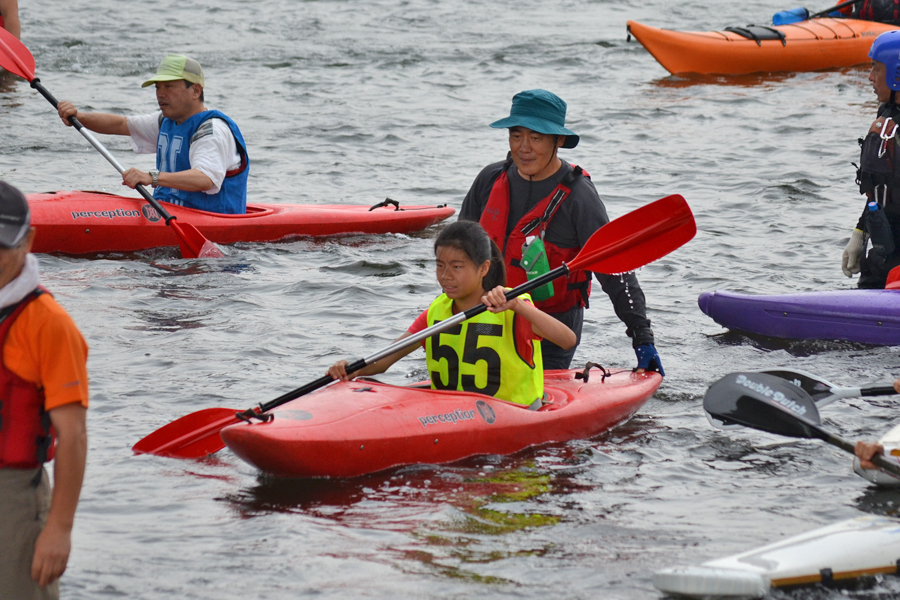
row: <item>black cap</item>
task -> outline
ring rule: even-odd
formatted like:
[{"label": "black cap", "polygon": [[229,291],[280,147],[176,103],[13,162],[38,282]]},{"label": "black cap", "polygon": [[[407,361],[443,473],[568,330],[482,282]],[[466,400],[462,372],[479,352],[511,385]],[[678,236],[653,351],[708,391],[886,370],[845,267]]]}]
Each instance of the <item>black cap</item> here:
[{"label": "black cap", "polygon": [[7,248],[14,248],[24,239],[30,228],[30,211],[24,195],[16,188],[0,180],[0,247]]}]

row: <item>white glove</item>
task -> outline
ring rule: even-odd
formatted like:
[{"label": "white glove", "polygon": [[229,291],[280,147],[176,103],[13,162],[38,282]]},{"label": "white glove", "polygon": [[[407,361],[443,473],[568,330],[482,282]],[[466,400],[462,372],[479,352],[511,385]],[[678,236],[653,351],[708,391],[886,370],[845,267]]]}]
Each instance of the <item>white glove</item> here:
[{"label": "white glove", "polygon": [[842,270],[845,276],[851,277],[855,274],[860,272],[860,261],[865,249],[868,237],[866,233],[859,229],[854,229],[847,245],[843,252],[842,259]]}]

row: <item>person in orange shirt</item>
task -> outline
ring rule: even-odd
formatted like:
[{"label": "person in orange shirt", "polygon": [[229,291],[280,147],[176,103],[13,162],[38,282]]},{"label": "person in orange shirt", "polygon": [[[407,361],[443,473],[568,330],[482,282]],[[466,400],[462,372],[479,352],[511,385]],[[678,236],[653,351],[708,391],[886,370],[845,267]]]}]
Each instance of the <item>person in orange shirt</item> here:
[{"label": "person in orange shirt", "polygon": [[[71,318],[40,285],[38,261],[30,252],[36,231],[30,227],[30,214],[25,197],[14,187],[0,180],[0,359],[0,516],[0,594],[4,598],[52,599],[59,598],[59,578],[66,569],[71,547],[71,533],[84,475],[87,449],[86,412],[88,404],[87,345]],[[52,489],[43,463],[54,458],[54,485]]]}]

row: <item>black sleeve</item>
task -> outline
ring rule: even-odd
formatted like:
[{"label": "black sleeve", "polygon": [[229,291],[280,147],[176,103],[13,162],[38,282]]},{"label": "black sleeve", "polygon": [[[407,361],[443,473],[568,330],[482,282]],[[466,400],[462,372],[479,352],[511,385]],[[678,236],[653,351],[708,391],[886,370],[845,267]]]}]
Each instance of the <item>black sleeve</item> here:
[{"label": "black sleeve", "polygon": [[491,191],[494,183],[502,171],[506,161],[490,164],[481,171],[474,181],[462,203],[459,215],[458,220],[479,221],[490,196]]},{"label": "black sleeve", "polygon": [[[603,290],[608,295],[618,318],[626,325],[626,335],[632,338],[633,347],[654,343],[654,336],[651,327],[651,322],[646,316],[646,300],[635,273],[631,272],[623,275],[610,275],[594,273]],[[573,213],[572,219],[576,226],[579,245],[583,246],[596,231],[610,220],[603,204],[591,180],[584,178],[573,190],[573,198],[578,200],[572,204]]]},{"label": "black sleeve", "polygon": [[862,214],[855,228],[867,233],[867,230],[865,220],[867,209],[867,204],[863,210]]},{"label": "black sleeve", "polygon": [[621,275],[610,275],[595,273],[596,277],[605,293],[609,296],[617,316],[626,326],[626,335],[632,338],[633,348],[641,345],[654,343],[654,337],[651,327],[651,322],[646,316],[646,304],[645,297],[635,274],[632,272]]}]

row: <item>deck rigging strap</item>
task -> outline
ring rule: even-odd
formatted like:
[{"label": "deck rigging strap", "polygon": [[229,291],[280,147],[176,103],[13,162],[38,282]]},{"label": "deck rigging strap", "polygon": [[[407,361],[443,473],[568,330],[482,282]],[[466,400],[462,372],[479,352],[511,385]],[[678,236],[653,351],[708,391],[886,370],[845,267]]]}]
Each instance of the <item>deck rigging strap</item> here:
[{"label": "deck rigging strap", "polygon": [[766,40],[780,40],[783,46],[786,46],[786,37],[784,33],[779,30],[767,26],[749,25],[745,27],[726,27],[723,31],[735,33],[756,42],[758,46],[761,46],[761,41]]}]

